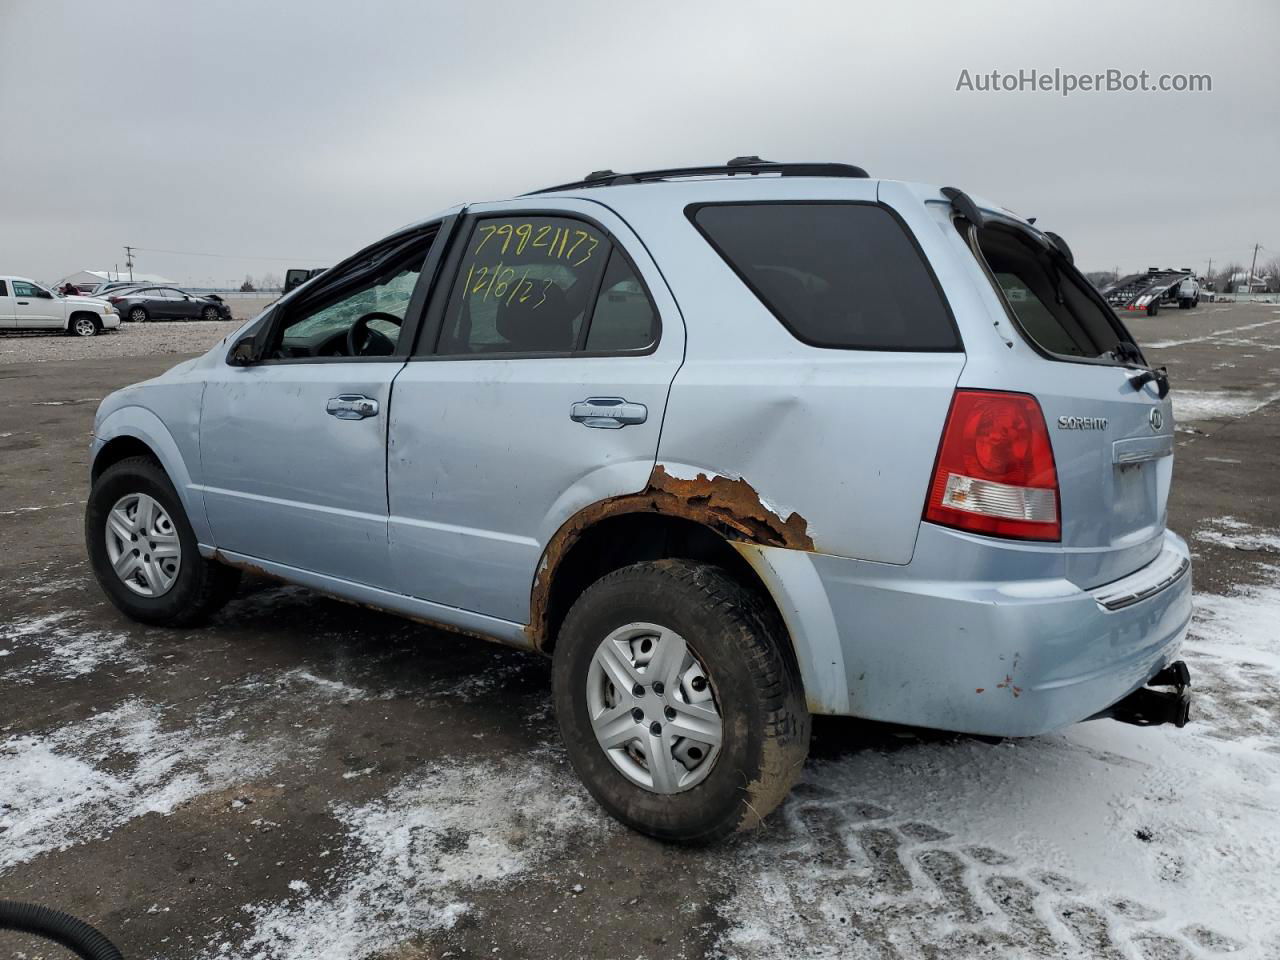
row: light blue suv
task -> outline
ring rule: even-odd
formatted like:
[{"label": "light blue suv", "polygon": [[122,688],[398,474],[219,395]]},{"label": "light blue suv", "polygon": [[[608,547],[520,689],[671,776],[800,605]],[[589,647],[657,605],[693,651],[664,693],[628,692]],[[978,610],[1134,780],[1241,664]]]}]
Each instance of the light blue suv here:
[{"label": "light blue suv", "polygon": [[1192,612],[1188,547],[1165,526],[1174,445],[1167,377],[1149,366],[1120,321],[1076,269],[1062,239],[960,191],[873,178],[844,164],[777,164],[741,157],[727,165],[623,174],[610,172],[514,199],[455,208],[385,238],[298,288],[205,355],[105,399],[95,420],[86,543],[100,584],[124,613],[151,624],[190,624],[216,609],[245,569],[552,657],[555,702],[569,756],[593,795],[623,822],[666,840],[707,841],[758,822],[785,797],[807,754],[811,714],[837,714],[993,736],[1029,736],[1102,714],[1137,723],[1186,722],[1187,668],[1174,658]]}]

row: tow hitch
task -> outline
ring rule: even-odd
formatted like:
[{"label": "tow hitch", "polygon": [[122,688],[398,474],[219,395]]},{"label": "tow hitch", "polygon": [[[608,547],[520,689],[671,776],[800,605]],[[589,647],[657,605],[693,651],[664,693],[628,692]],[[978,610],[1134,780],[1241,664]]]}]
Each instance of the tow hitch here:
[{"label": "tow hitch", "polygon": [[[1149,679],[1146,685],[1089,719],[1111,718],[1123,722],[1143,726],[1149,726],[1171,723],[1180,728],[1188,722],[1190,702],[1190,673],[1185,661],[1178,660],[1168,665]],[[1173,688],[1168,690],[1153,687]]]}]

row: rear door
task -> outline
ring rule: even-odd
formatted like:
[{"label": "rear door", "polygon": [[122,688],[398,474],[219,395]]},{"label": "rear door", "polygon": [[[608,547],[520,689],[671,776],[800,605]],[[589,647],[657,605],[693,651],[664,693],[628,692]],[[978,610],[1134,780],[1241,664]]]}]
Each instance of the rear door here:
[{"label": "rear door", "polygon": [[1136,385],[1145,367],[1129,333],[1084,278],[1049,243],[1027,228],[997,220],[970,234],[1015,327],[1036,353],[1026,363],[993,372],[971,363],[962,385],[1014,390],[1008,379],[1013,372],[1039,401],[1051,436],[1061,495],[1062,536],[1068,578],[1086,589],[1121,578],[1153,560],[1162,548],[1173,462],[1173,421],[1171,404],[1154,381]]},{"label": "rear door", "polygon": [[392,562],[404,594],[518,623],[528,622],[531,585],[547,541],[571,515],[594,502],[645,489],[654,464],[669,387],[683,357],[684,329],[673,300],[642,244],[616,215],[588,201],[554,200],[532,207],[515,203],[474,206],[460,228],[444,274],[453,281],[434,302],[415,355],[396,379],[390,426],[388,473]]}]

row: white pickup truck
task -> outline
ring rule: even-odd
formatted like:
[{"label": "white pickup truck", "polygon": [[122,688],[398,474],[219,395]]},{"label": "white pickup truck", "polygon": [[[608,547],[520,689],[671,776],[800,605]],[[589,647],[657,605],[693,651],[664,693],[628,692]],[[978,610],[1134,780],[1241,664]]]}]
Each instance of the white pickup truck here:
[{"label": "white pickup truck", "polygon": [[121,317],[115,308],[104,300],[78,296],[60,296],[30,279],[0,275],[0,331],[15,330],[61,330],[70,335],[90,337],[105,329],[119,328]]}]

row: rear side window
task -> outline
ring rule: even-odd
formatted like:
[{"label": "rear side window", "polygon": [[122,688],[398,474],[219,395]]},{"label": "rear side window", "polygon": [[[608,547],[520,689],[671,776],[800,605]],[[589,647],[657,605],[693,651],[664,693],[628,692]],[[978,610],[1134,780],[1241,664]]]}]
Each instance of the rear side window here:
[{"label": "rear side window", "polygon": [[7,289],[5,281],[0,280],[0,296],[7,296]]},{"label": "rear side window", "polygon": [[689,209],[692,221],[729,265],[796,338],[811,345],[830,348],[914,351],[953,351],[962,348],[956,328],[935,278],[903,225],[885,208],[867,203],[759,203],[705,205]]},{"label": "rear side window", "polygon": [[1063,258],[1013,229],[987,225],[975,231],[979,249],[1025,336],[1043,351],[1062,356],[1094,359],[1109,354],[1121,341],[1132,342],[1132,338],[1107,309],[1087,289],[1087,283]]},{"label": "rear side window", "polygon": [[591,320],[585,345],[587,352],[618,352],[644,349],[654,342],[656,313],[645,289],[625,256],[615,248],[611,254]]},{"label": "rear side window", "polygon": [[599,226],[567,217],[529,215],[479,219],[468,239],[446,309],[437,353],[444,355],[482,355],[525,356],[644,352],[657,342],[658,318],[648,293],[626,256]]},{"label": "rear side window", "polygon": [[610,244],[601,231],[589,224],[565,218],[535,216],[478,220],[468,243],[449,302],[438,352],[442,354],[485,354],[570,353],[576,347],[608,259]]}]

